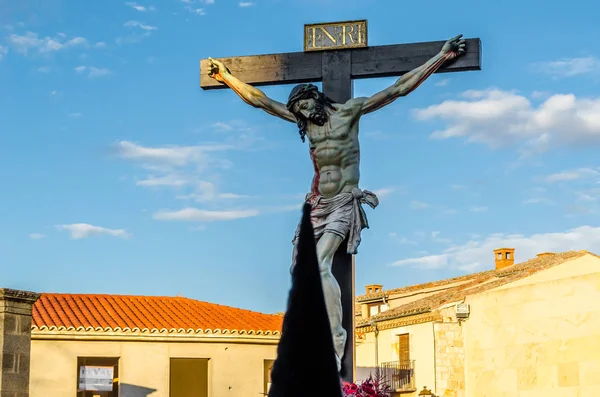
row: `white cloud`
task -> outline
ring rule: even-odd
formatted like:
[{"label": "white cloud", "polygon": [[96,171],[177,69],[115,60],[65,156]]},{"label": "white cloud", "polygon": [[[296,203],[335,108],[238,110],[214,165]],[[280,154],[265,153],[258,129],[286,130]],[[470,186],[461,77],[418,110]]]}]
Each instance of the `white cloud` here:
[{"label": "white cloud", "polygon": [[207,14],[206,13],[203,8],[197,8],[189,7],[189,6],[185,8],[188,10],[188,11],[197,15],[203,16]]},{"label": "white cloud", "polygon": [[486,212],[488,211],[488,207],[484,206],[475,206],[470,208],[469,211],[474,212]]},{"label": "white cloud", "polygon": [[36,69],[38,72],[47,74],[51,72],[51,68],[48,66],[41,66],[43,67],[39,67]]},{"label": "white cloud", "polygon": [[415,245],[418,243],[414,241],[407,238],[403,236],[399,236],[397,233],[393,232],[391,232],[392,233],[389,233],[390,238],[391,238],[398,243],[402,245]]},{"label": "white cloud", "polygon": [[187,208],[175,211],[158,211],[152,217],[157,220],[172,221],[212,222],[217,221],[229,221],[244,218],[254,217],[259,215],[259,210],[241,210],[215,211],[203,210],[195,208]]},{"label": "white cloud", "polygon": [[385,187],[387,188],[382,188],[374,190],[373,193],[380,199],[386,197],[390,195],[396,191],[396,189],[392,187]]},{"label": "white cloud", "polygon": [[231,123],[220,122],[216,122],[212,124],[212,126],[215,130],[224,131],[232,131],[235,129],[234,128],[231,124]]},{"label": "white cloud", "polygon": [[253,2],[239,2],[239,6],[242,7],[249,7],[255,5],[255,3]]},{"label": "white cloud", "polygon": [[[567,196],[568,203],[566,209],[566,216],[570,217],[580,215],[594,214],[600,211],[597,198],[600,197],[600,168],[583,167],[577,169],[567,170],[549,175],[540,180],[549,184],[556,184]],[[529,204],[555,204],[542,196],[536,195],[525,202]]]},{"label": "white cloud", "polygon": [[231,145],[221,145],[217,144],[213,145],[181,146],[153,147],[146,147],[127,141],[119,141],[116,146],[118,155],[124,158],[152,163],[166,164],[174,166],[184,166],[192,163],[202,165],[207,162],[207,156],[208,152],[221,151],[231,149]]},{"label": "white cloud", "polygon": [[452,242],[452,240],[448,238],[440,237],[440,232],[438,231],[434,231],[432,232],[431,233],[431,238],[434,242],[448,244]]},{"label": "white cloud", "polygon": [[410,203],[410,207],[411,209],[420,210],[426,209],[430,207],[431,206],[427,203],[415,200]]},{"label": "white cloud", "polygon": [[600,72],[600,60],[591,56],[586,57],[570,58],[565,58],[555,61],[543,62],[534,64],[533,67],[536,70],[549,75],[555,78],[562,78]]},{"label": "white cloud", "polygon": [[[127,141],[119,141],[116,146],[117,155],[122,158],[132,160],[139,163],[145,170],[150,170],[150,174],[137,180],[136,185],[148,188],[172,188],[177,190],[176,199],[191,200],[201,203],[219,203],[225,200],[233,200],[249,198],[249,196],[228,192],[222,192],[216,184],[220,179],[220,175],[214,171],[230,168],[232,164],[222,155],[216,156],[212,153],[235,149],[236,146],[218,143],[192,146],[173,146],[151,147],[143,146]],[[210,181],[205,180],[206,175],[210,173]]]},{"label": "white cloud", "polygon": [[68,114],[68,117],[73,118],[79,118],[83,116],[83,114],[81,113],[76,112]]},{"label": "white cloud", "polygon": [[132,20],[125,23],[124,26],[129,27],[133,27],[141,29],[145,31],[152,31],[157,30],[157,27],[155,26],[148,25],[140,22],[138,21]]},{"label": "white cloud", "polygon": [[24,55],[28,55],[31,50],[36,50],[40,53],[49,53],[64,50],[73,47],[82,47],[88,45],[88,41],[83,37],[75,37],[68,39],[66,39],[65,35],[60,33],[53,37],[39,37],[37,33],[28,31],[23,35],[13,34],[9,35],[8,40],[10,44],[14,47],[16,51]]},{"label": "white cloud", "polygon": [[[253,211],[268,212],[268,210],[220,211],[226,209],[227,204],[234,200],[253,199],[250,196],[220,189],[220,185],[223,178],[222,172],[233,166],[222,152],[233,150],[242,150],[247,147],[232,139],[232,144],[214,142],[203,144],[184,146],[180,145],[143,146],[136,143],[123,140],[115,144],[116,156],[132,161],[145,170],[145,175],[132,178],[136,185],[148,189],[164,189],[173,190],[175,198],[181,200],[187,200],[208,205],[208,208],[198,209],[187,209],[183,212],[179,211],[161,211],[155,214],[155,219],[170,220],[179,220],[188,216],[194,219],[208,219],[212,216],[219,217],[226,217],[232,215],[244,217],[255,216]],[[213,126],[223,129],[226,124]]]},{"label": "white cloud", "polygon": [[522,203],[531,205],[534,204],[553,204],[553,203],[550,199],[543,197],[534,197],[532,198],[527,199]]},{"label": "white cloud", "polygon": [[0,61],[2,60],[4,56],[8,53],[8,48],[4,47],[5,46],[0,45]]},{"label": "white cloud", "polygon": [[31,233],[30,235],[29,233],[29,238],[34,240],[38,240],[43,238],[46,237],[44,234],[40,233]]},{"label": "white cloud", "polygon": [[546,91],[540,91],[534,90],[530,95],[532,99],[545,99],[551,96],[552,96],[552,94]]},{"label": "white cloud", "polygon": [[532,258],[542,252],[562,252],[572,250],[588,250],[592,252],[597,251],[600,244],[600,227],[582,226],[562,232],[534,234],[530,236],[515,234],[493,234],[480,241],[470,241],[465,244],[453,246],[436,255],[430,255],[399,260],[393,263],[392,266],[411,266],[419,268],[435,269],[452,268],[466,271],[487,270],[494,268],[493,250],[502,247],[508,247],[515,248],[515,258],[518,263]]},{"label": "white cloud", "polygon": [[450,80],[447,78],[445,78],[435,83],[435,86],[442,87],[444,87],[448,85]]},{"label": "white cloud", "polygon": [[195,188],[193,192],[189,194],[177,196],[178,199],[190,199],[200,203],[211,202],[219,200],[233,200],[245,198],[250,197],[246,195],[241,195],[233,193],[226,193],[220,192],[216,185],[210,182],[204,181],[196,181],[195,184]]},{"label": "white cloud", "polygon": [[136,182],[136,185],[141,186],[154,187],[165,186],[174,187],[178,187],[186,185],[190,183],[190,182],[186,177],[178,175],[172,174],[167,175],[158,177],[151,176],[146,179]]},{"label": "white cloud", "polygon": [[234,131],[242,133],[246,132],[246,133],[255,131],[255,129],[249,126],[245,121],[241,120],[231,120],[226,122],[224,121],[218,121],[212,124],[211,129],[217,132],[230,132]]},{"label": "white cloud", "polygon": [[151,36],[152,32],[156,31],[158,28],[155,26],[150,25],[134,20],[130,20],[123,25],[126,27],[132,28],[132,32],[129,36],[123,37],[119,37],[115,40],[118,45],[138,43],[146,38]]},{"label": "white cloud", "polygon": [[[577,191],[578,192],[574,192],[574,193],[576,197],[576,202],[583,203],[594,203],[598,201],[598,194],[589,194],[589,192],[585,192]],[[600,191],[600,189],[596,189],[596,191]]]},{"label": "white cloud", "polygon": [[94,46],[97,48],[104,48],[108,45],[104,42],[97,42]]},{"label": "white cloud", "polygon": [[79,66],[74,68],[75,72],[78,74],[82,74],[87,73],[88,78],[94,78],[106,76],[112,73],[111,72],[110,70],[105,68],[101,68],[90,66]]},{"label": "white cloud", "polygon": [[549,183],[571,181],[583,179],[596,177],[600,177],[600,168],[596,169],[592,168],[579,168],[579,169],[560,172],[549,175],[545,177],[545,181]]},{"label": "white cloud", "polygon": [[88,68],[89,70],[88,77],[92,78],[106,76],[110,74],[111,72],[110,70],[105,68],[90,67]]},{"label": "white cloud", "polygon": [[110,229],[102,227],[84,223],[79,223],[77,224],[71,224],[55,225],[56,229],[60,231],[65,230],[71,232],[71,239],[81,239],[90,237],[95,236],[103,235],[107,235],[120,238],[126,238],[131,237],[129,233],[122,229]]},{"label": "white cloud", "polygon": [[463,138],[470,142],[484,143],[494,148],[517,144],[524,144],[523,153],[540,152],[552,147],[568,145],[600,144],[600,98],[578,98],[572,94],[554,94],[536,107],[529,99],[517,93],[493,89],[482,91],[467,91],[462,94],[460,99],[447,101],[414,111],[416,118],[420,120],[440,119],[446,123],[446,127],[433,132],[431,137],[437,139]]},{"label": "white cloud", "polygon": [[142,12],[154,11],[155,10],[154,6],[151,6],[147,7],[139,4],[135,2],[126,2],[125,5],[128,6],[137,11]]}]

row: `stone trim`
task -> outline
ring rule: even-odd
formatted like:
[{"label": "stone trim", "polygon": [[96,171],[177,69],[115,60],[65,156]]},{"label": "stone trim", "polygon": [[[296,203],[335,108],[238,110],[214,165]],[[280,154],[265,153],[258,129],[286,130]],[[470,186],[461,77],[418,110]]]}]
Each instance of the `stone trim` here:
[{"label": "stone trim", "polygon": [[23,291],[4,288],[0,288],[0,314],[5,313],[9,313],[13,314],[31,316],[33,304],[38,300],[41,294],[27,291]]},{"label": "stone trim", "polygon": [[108,332],[83,332],[77,331],[73,332],[65,331],[37,331],[34,329],[32,333],[32,340],[92,341],[110,341],[133,342],[190,342],[246,344],[260,344],[277,345],[280,339],[280,335],[250,335],[246,336],[232,335],[213,335],[179,334],[166,335],[154,334],[141,334],[139,333],[131,334]]},{"label": "stone trim", "polygon": [[[428,312],[421,313],[397,318],[381,321],[377,321],[377,326],[380,331],[383,330],[418,324],[438,321],[442,321],[442,316],[437,312],[432,312],[428,311]],[[373,326],[366,324],[365,325],[357,326],[357,331],[359,328],[361,333],[367,333],[374,332]]]}]

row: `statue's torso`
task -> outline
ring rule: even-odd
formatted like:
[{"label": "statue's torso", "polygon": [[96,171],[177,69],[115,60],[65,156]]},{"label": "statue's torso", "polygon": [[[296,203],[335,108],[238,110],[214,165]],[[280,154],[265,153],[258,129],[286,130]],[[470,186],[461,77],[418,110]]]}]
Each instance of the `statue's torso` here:
[{"label": "statue's torso", "polygon": [[343,192],[350,192],[353,188],[358,187],[360,175],[359,167],[360,163],[360,150],[358,136],[358,117],[354,117],[351,112],[342,110],[332,113],[328,121],[322,126],[310,124],[307,129],[307,134],[310,144],[311,155],[318,171],[319,185],[319,193],[325,197],[331,197]]}]

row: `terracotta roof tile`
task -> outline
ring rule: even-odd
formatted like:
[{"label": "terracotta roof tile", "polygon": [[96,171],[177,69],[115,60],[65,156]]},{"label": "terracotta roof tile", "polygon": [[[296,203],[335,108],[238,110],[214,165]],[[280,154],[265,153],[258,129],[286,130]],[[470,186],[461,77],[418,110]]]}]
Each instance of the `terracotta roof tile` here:
[{"label": "terracotta roof tile", "polygon": [[137,296],[117,295],[70,294],[44,293],[33,306],[33,329],[41,331],[48,330],[130,332],[224,333],[276,335],[280,333],[283,319],[281,315],[266,314],[180,297]]},{"label": "terracotta roof tile", "polygon": [[387,290],[383,290],[377,293],[360,295],[356,298],[358,303],[359,302],[380,299],[384,297],[418,291],[425,289],[438,287],[455,283],[471,281],[495,272],[494,270],[491,270],[482,272],[465,275],[448,279],[440,280],[393,289]]},{"label": "terracotta roof tile", "polygon": [[[461,301],[467,296],[479,293],[513,282],[549,268],[586,255],[596,255],[587,251],[569,251],[548,256],[534,258],[498,271],[494,270],[467,275],[461,277],[385,291],[387,296],[463,281],[467,281],[443,291],[426,297],[394,308],[371,317],[371,319],[380,321],[409,316],[434,310],[448,303]],[[369,326],[370,319],[366,319],[357,322],[356,326]]]}]

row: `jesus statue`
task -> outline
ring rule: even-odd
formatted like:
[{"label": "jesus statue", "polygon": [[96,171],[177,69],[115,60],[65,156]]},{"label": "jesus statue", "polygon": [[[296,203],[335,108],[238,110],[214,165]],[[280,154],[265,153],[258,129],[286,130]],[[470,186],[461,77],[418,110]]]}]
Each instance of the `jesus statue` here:
[{"label": "jesus statue", "polygon": [[[209,76],[228,86],[246,103],[287,121],[297,124],[302,142],[308,137],[310,157],[314,167],[314,175],[310,191],[306,197],[306,202],[312,206],[311,218],[317,243],[317,252],[323,289],[336,355],[337,366],[340,372],[347,336],[342,324],[342,308],[340,287],[332,272],[333,256],[343,242],[347,241],[346,253],[355,255],[360,242],[362,229],[368,228],[367,218],[361,204],[367,204],[374,209],[378,204],[378,198],[371,192],[359,188],[360,170],[359,121],[362,115],[375,111],[410,93],[445,63],[465,53],[466,43],[461,34],[445,42],[438,54],[421,66],[401,76],[393,85],[370,97],[353,98],[342,104],[335,103],[311,84],[300,84],[293,88],[286,105],[268,97],[259,89],[243,82],[233,76],[222,62],[209,58],[210,65]],[[298,228],[293,239],[294,249],[292,268],[295,264],[298,234]]]}]

